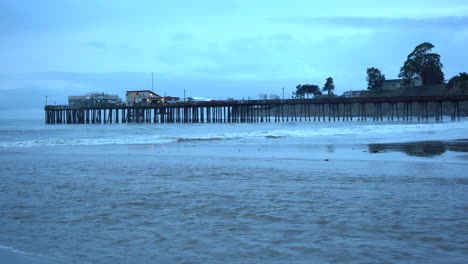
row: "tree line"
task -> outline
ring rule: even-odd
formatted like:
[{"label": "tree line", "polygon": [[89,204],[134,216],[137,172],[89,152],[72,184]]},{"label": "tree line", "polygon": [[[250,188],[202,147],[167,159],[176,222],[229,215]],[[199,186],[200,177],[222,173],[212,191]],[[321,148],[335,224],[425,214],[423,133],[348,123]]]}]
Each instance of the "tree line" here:
[{"label": "tree line", "polygon": [[[431,51],[435,46],[427,41],[415,47],[415,49],[408,55],[406,60],[401,68],[398,77],[403,79],[403,84],[409,86],[413,86],[420,82],[423,85],[440,84],[444,84],[446,83],[444,74],[442,70],[443,66],[440,59],[440,55],[436,53],[432,53]],[[373,67],[367,69],[367,76],[366,78],[369,90],[381,90],[386,79],[384,74],[377,68]],[[447,84],[447,88],[451,88],[464,81],[468,81],[468,74],[464,72],[450,79]]]},{"label": "tree line", "polygon": [[296,87],[296,91],[292,93],[294,98],[307,98],[311,95],[314,97],[318,97],[323,95],[322,91],[327,92],[328,97],[333,96],[334,96],[333,91],[335,88],[332,77],[328,77],[322,89],[317,85],[303,84],[305,85],[298,84]]},{"label": "tree line", "polygon": [[[446,84],[446,87],[450,89],[454,87],[459,86],[468,88],[468,74],[465,72],[453,77],[446,83],[445,76],[442,70],[443,65],[439,54],[430,52],[435,46],[428,42],[420,44],[408,55],[406,60],[401,68],[398,77],[403,79],[403,85],[412,86],[419,85]],[[327,93],[328,96],[335,96],[333,92],[335,88],[332,77],[328,77],[322,89],[318,85],[312,84],[297,84],[295,93],[293,91],[293,98],[301,98],[318,97],[323,95],[322,91]],[[386,79],[385,75],[376,67],[367,68],[367,78],[368,90],[381,90]]]}]

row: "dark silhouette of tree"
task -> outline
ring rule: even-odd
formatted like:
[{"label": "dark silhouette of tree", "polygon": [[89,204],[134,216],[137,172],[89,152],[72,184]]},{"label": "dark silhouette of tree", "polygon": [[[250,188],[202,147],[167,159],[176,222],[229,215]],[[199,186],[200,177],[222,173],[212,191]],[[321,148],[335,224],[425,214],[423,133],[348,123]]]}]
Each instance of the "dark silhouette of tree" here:
[{"label": "dark silhouette of tree", "polygon": [[296,91],[294,94],[296,98],[304,98],[306,95],[308,99],[309,97],[310,96],[308,95],[313,94],[315,97],[319,92],[321,96],[320,88],[316,85],[311,85],[307,84],[301,85],[300,84],[296,86]]},{"label": "dark silhouette of tree", "polygon": [[302,85],[300,84],[299,83],[296,87],[296,92],[293,93],[296,98],[303,98],[305,94],[305,92]]},{"label": "dark silhouette of tree", "polygon": [[314,97],[317,97],[322,96],[322,92],[318,86],[317,87],[317,88],[314,93]]},{"label": "dark silhouette of tree", "polygon": [[381,90],[383,86],[383,84],[386,78],[385,77],[378,68],[377,68],[372,67],[367,69],[367,75],[366,79],[368,83],[368,89],[371,90]]},{"label": "dark silhouette of tree", "polygon": [[441,69],[441,68],[433,66],[431,66],[424,69],[421,75],[422,81],[423,79],[423,84],[441,84],[445,83],[445,79],[444,74]]},{"label": "dark silhouette of tree", "polygon": [[312,94],[314,95],[318,92],[316,91],[321,89],[316,85],[312,85],[306,84],[308,85],[304,85],[303,88],[304,89],[308,99],[309,97],[309,95]]},{"label": "dark silhouette of tree", "polygon": [[464,72],[463,73],[459,73],[459,75],[457,76],[452,77],[448,82],[446,87],[450,89],[455,87],[461,83],[463,86],[463,88],[468,87],[468,73]]},{"label": "dark silhouette of tree", "polygon": [[403,78],[406,85],[414,85],[417,78],[421,80],[423,85],[434,84],[441,84],[445,82],[444,75],[442,71],[443,64],[440,61],[440,55],[435,53],[429,53],[435,46],[428,42],[424,42],[416,47],[413,52],[408,55],[407,59],[402,67],[401,66],[399,77]]},{"label": "dark silhouette of tree", "polygon": [[325,91],[327,91],[328,95],[328,96],[333,95],[333,90],[335,89],[335,85],[333,83],[333,79],[332,77],[328,77],[326,80],[326,84],[325,82],[324,86],[322,90]]}]

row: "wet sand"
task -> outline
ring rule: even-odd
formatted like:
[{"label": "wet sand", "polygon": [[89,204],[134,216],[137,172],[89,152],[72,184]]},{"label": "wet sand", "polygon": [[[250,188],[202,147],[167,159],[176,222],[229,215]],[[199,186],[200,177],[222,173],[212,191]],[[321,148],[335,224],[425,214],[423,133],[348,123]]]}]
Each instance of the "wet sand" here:
[{"label": "wet sand", "polygon": [[275,144],[274,140],[267,144],[218,144],[211,142],[189,142],[182,144],[175,144],[155,145],[151,144],[143,145],[135,145],[121,146],[120,149],[129,154],[139,155],[145,153],[161,156],[171,156],[175,158],[186,157],[230,158],[265,159],[282,160],[280,159],[295,160],[324,161],[403,161],[435,162],[465,163],[468,158],[468,139],[458,139],[460,140],[440,141],[424,141],[397,143],[360,144],[329,142],[322,142],[314,144],[308,143],[303,144],[299,143],[281,144]]},{"label": "wet sand", "polygon": [[[424,157],[434,157],[439,156],[447,152],[468,153],[468,139],[459,139],[461,140],[441,141],[423,141],[417,142],[395,143],[373,144],[369,144],[369,153],[375,153],[398,152],[404,153],[409,156]],[[462,155],[460,156],[466,158],[466,155]]]}]

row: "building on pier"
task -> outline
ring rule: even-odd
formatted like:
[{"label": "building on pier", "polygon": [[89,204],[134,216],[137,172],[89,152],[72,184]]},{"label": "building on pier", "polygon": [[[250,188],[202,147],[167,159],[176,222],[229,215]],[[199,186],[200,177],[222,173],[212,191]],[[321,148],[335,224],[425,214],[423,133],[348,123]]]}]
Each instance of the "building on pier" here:
[{"label": "building on pier", "polygon": [[166,103],[173,103],[182,101],[180,99],[180,97],[166,96],[161,98],[161,102]]},{"label": "building on pier", "polygon": [[160,103],[162,99],[163,98],[159,95],[149,90],[139,90],[137,91],[127,91],[126,94],[126,105],[129,106],[137,105],[142,104],[153,104]]},{"label": "building on pier", "polygon": [[122,103],[122,99],[117,95],[111,95],[103,93],[91,93],[86,95],[80,96],[68,96],[69,106],[82,106],[86,107],[99,106],[113,104],[118,104]]},{"label": "building on pier", "polygon": [[203,97],[187,97],[186,100],[188,102],[207,102],[211,101],[211,99]]}]

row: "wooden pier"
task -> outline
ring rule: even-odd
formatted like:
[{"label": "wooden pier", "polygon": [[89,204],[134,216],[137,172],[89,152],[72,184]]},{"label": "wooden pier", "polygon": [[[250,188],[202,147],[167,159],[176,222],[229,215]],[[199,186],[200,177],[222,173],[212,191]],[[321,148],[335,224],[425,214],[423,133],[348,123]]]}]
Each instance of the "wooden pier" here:
[{"label": "wooden pier", "polygon": [[119,105],[107,105],[91,107],[85,107],[62,105],[45,105],[45,124],[102,124],[125,123],[249,123],[307,121],[368,121],[398,120],[409,121],[415,120],[422,121],[434,120],[442,123],[444,114],[450,116],[450,121],[460,121],[460,105],[468,100],[468,95],[458,95],[454,96],[432,96],[384,97],[330,98],[308,99],[267,100],[194,102],[190,103],[183,102],[149,105],[137,105],[133,106]]}]

